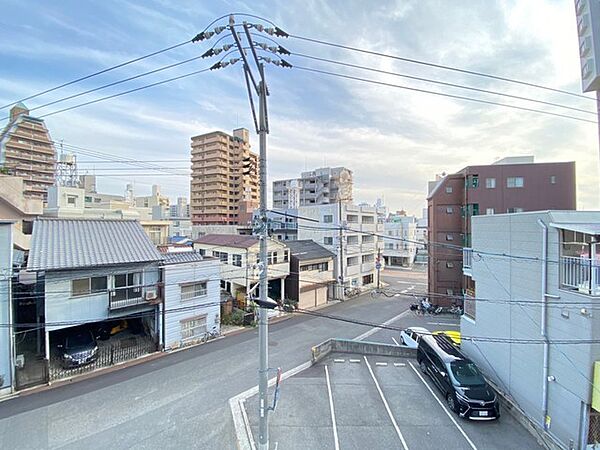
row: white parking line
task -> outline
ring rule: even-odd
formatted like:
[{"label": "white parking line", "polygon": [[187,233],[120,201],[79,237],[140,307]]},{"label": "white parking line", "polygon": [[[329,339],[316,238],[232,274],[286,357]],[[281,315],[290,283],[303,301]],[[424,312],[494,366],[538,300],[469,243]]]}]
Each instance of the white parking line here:
[{"label": "white parking line", "polygon": [[397,280],[397,283],[402,284],[418,285],[427,286],[427,283],[417,282],[413,281],[409,281]]},{"label": "white parking line", "polygon": [[349,362],[352,363],[359,363],[362,361],[359,359],[349,359]]},{"label": "white parking line", "polygon": [[376,364],[375,362],[376,366],[384,366],[384,367],[388,365],[388,363],[386,362],[376,362]]},{"label": "white parking line", "polygon": [[402,290],[401,293],[404,294],[408,292],[408,289],[404,289],[406,290]]},{"label": "white parking line", "polygon": [[408,450],[408,447],[404,438],[391,411],[387,401],[374,374],[372,369],[365,355],[364,358],[368,369],[371,375],[376,387],[383,402],[386,410],[390,418],[398,436],[400,439],[404,450]]},{"label": "white parking line", "polygon": [[341,363],[345,362],[345,359],[334,359],[334,362],[337,363]]},{"label": "white parking line", "polygon": [[400,345],[396,339],[392,336],[391,338],[395,344],[396,346],[400,346]]},{"label": "white parking line", "polygon": [[333,401],[333,397],[331,387],[329,374],[327,365],[325,365],[326,380],[328,392],[330,409],[331,413],[332,423],[334,438],[334,442],[335,450],[339,450],[339,440],[338,435],[337,426]]},{"label": "white parking line", "polygon": [[438,397],[427,383],[423,377],[410,361],[408,363],[419,378],[435,399],[457,428],[463,436],[467,441],[473,450],[477,450],[477,448],[462,428],[448,410],[445,406],[439,399]]},{"label": "white parking line", "polygon": [[397,367],[403,367],[407,364],[403,363],[394,363],[394,366]]},{"label": "white parking line", "polygon": [[[363,340],[382,329],[378,327],[375,327],[362,334],[361,335],[354,338],[354,340],[362,341]],[[382,325],[387,326],[405,316],[411,312],[409,308],[401,313],[390,319],[384,322]]]}]

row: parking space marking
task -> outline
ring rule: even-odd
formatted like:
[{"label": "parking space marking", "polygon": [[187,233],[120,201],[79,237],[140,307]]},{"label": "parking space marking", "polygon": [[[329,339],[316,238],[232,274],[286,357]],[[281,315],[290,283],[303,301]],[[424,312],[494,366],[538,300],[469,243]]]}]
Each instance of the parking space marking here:
[{"label": "parking space marking", "polygon": [[409,281],[397,280],[397,283],[403,284],[418,285],[427,286],[427,283],[417,282],[413,281]]},{"label": "parking space marking", "polygon": [[359,359],[349,359],[349,362],[352,363],[359,363],[362,361]]},{"label": "parking space marking", "polygon": [[458,323],[440,322],[427,322],[428,325],[433,325],[448,326],[453,327],[460,328],[460,324]]},{"label": "parking space marking", "polygon": [[394,366],[397,367],[403,367],[407,365],[404,363],[394,363]]},{"label": "parking space marking", "polygon": [[402,290],[401,293],[403,294],[408,292],[408,290],[406,289],[404,290]]},{"label": "parking space marking", "polygon": [[423,377],[410,361],[408,363],[413,370],[438,403],[460,432],[467,441],[473,450],[477,450],[477,448],[465,432],[445,406],[440,400],[437,395],[436,395],[428,384]]},{"label": "parking space marking", "polygon": [[386,410],[391,420],[397,434],[401,441],[404,450],[408,450],[408,447],[404,438],[393,415],[386,399],[383,393],[372,369],[365,355],[364,359],[368,369],[377,389],[380,396],[384,404]]},{"label": "parking space marking", "polygon": [[375,365],[378,366],[386,366],[389,364],[386,362],[376,362]]},{"label": "parking space marking", "polygon": [[345,361],[345,359],[334,359],[334,362],[337,363],[344,363]]},{"label": "parking space marking", "polygon": [[332,391],[331,387],[329,374],[327,365],[325,365],[325,370],[327,387],[328,391],[329,402],[331,414],[334,438],[334,442],[335,450],[339,450],[339,441],[337,429],[337,425],[335,416],[335,412],[334,408]]},{"label": "parking space marking", "polygon": [[392,336],[391,338],[395,344],[396,346],[400,346],[400,345],[396,339]]},{"label": "parking space marking", "polygon": [[[354,338],[354,340],[361,341],[365,339],[375,333],[381,330],[381,328],[379,327],[375,327],[358,336]],[[409,308],[401,313],[390,319],[384,322],[382,325],[387,326],[405,316],[411,312]]]}]

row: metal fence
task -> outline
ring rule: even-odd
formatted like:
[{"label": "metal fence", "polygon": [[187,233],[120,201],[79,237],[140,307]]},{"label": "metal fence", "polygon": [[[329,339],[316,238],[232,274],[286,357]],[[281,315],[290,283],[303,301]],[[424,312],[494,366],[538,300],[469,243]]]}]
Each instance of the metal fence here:
[{"label": "metal fence", "polygon": [[561,286],[571,288],[592,295],[600,295],[600,261],[588,258],[570,257],[564,256],[560,258],[560,280]]},{"label": "metal fence", "polygon": [[600,449],[600,413],[594,410],[590,410],[589,420],[588,441],[587,449]]},{"label": "metal fence", "polygon": [[66,368],[62,366],[60,354],[52,354],[49,366],[49,380],[53,381],[64,378],[68,378],[95,370],[138,358],[145,355],[152,353],[158,350],[157,343],[149,336],[129,336],[121,338],[98,342],[98,355],[96,359],[93,363],[71,368]]}]

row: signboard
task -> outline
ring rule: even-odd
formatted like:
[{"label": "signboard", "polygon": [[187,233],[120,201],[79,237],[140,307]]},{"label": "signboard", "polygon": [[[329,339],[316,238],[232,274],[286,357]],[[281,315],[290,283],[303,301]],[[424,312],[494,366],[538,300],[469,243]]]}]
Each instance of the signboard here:
[{"label": "signboard", "polygon": [[577,29],[579,40],[579,51],[581,68],[582,88],[583,92],[600,91],[600,1],[596,0],[575,0],[575,9],[577,24]]}]

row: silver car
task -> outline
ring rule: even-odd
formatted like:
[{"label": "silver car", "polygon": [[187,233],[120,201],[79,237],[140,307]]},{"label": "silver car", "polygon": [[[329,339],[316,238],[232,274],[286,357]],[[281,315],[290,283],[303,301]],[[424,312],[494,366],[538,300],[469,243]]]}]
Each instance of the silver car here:
[{"label": "silver car", "polygon": [[400,336],[401,343],[407,347],[416,349],[418,346],[418,342],[421,335],[428,334],[432,334],[429,330],[423,327],[409,327],[401,331]]}]

